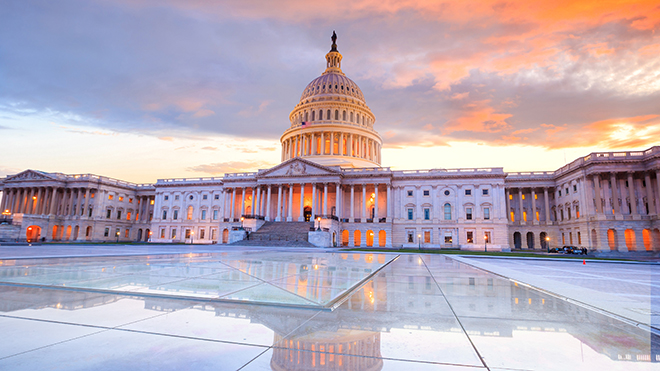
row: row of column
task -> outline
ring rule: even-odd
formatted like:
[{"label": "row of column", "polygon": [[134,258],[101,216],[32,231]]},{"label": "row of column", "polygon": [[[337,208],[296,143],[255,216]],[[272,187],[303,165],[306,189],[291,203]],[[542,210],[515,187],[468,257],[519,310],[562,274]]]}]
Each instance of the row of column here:
[{"label": "row of column", "polygon": [[[225,205],[229,205],[225,210],[225,218],[235,220],[246,213],[248,189],[252,192],[250,216],[264,216],[266,220],[285,221],[293,221],[294,197],[295,190],[299,191],[298,208],[299,208],[298,221],[304,221],[305,195],[311,192],[312,201],[310,205],[311,209],[311,215],[330,216],[333,206],[335,210],[334,215],[341,219],[348,218],[350,223],[356,221],[356,189],[362,193],[361,202],[360,221],[364,222],[372,217],[367,212],[367,188],[373,188],[373,193],[369,199],[373,197],[373,218],[376,223],[381,215],[379,208],[379,190],[381,184],[342,185],[334,183],[304,183],[296,184],[291,183],[287,184],[245,187],[237,187],[229,188],[225,195]],[[391,220],[390,192],[392,188],[387,184],[383,184],[386,188],[385,216]],[[335,203],[331,206],[328,199],[329,192],[334,185],[335,191]],[[273,186],[277,191],[277,200],[275,206],[272,198],[275,197]],[[344,213],[344,203],[349,203],[348,213]],[[345,201],[345,194],[350,191],[350,197],[348,202]],[[237,216],[238,209],[238,202],[240,202],[240,212]],[[272,205],[276,207],[274,214],[271,209]],[[236,198],[240,192],[240,201]]]},{"label": "row of column", "polygon": [[283,147],[282,162],[295,157],[308,156],[338,155],[361,158],[380,163],[380,153],[381,145],[376,141],[361,135],[338,132],[314,132],[307,134],[299,134],[287,139],[282,143]]},{"label": "row of column", "polygon": [[[616,172],[592,174],[589,182],[591,194],[594,194],[594,213],[599,214],[618,215],[616,214],[637,215],[660,215],[660,170],[653,170],[641,173],[627,172],[623,174]],[[645,196],[648,207],[647,213],[646,206],[643,202]],[[652,184],[655,180],[655,186]],[[609,200],[609,206],[606,201]]]},{"label": "row of column", "polygon": [[[515,195],[518,205],[518,216],[514,215],[516,210],[511,207],[512,195],[513,188],[507,188],[505,191],[507,218],[509,222],[518,222],[522,224],[529,223],[530,221],[530,217],[527,213],[527,220],[524,220],[525,210],[530,210],[530,208],[525,208],[524,188],[517,188]],[[531,204],[531,218],[532,224],[543,222],[547,224],[551,222],[550,212],[549,191],[550,187],[542,187],[543,193],[543,200],[545,220],[541,220],[539,212],[539,220],[536,219],[537,203],[537,195],[536,190],[539,188],[530,188],[529,196],[531,196],[528,205]]]},{"label": "row of column", "polygon": [[[23,187],[19,188],[11,188],[3,190],[3,197],[0,209],[12,213],[19,213],[31,215],[84,216],[90,205],[89,201],[93,190],[89,188],[35,187]],[[80,206],[84,200],[84,206]]]}]

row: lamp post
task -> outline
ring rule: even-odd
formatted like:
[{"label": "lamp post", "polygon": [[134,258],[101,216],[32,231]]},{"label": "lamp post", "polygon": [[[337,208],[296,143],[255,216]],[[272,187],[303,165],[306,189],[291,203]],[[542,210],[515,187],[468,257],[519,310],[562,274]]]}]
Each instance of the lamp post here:
[{"label": "lamp post", "polygon": [[485,252],[487,252],[487,248],[488,236],[487,234],[484,234],[485,250]]},{"label": "lamp post", "polygon": [[546,236],[545,238],[546,244],[546,252],[549,253],[549,245],[550,237]]},{"label": "lamp post", "polygon": [[194,231],[191,231],[191,246],[194,242]]},{"label": "lamp post", "polygon": [[116,233],[116,242],[118,243],[119,236],[120,232],[118,230]]},{"label": "lamp post", "polygon": [[317,231],[321,231],[321,217],[317,217]]},{"label": "lamp post", "polygon": [[421,234],[418,234],[417,238],[418,237],[419,250],[421,251]]}]

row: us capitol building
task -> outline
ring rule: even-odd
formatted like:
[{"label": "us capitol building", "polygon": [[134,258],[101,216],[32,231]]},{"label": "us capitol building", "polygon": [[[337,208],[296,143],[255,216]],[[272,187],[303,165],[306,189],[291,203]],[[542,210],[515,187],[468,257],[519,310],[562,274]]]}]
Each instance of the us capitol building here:
[{"label": "us capitol building", "polygon": [[660,145],[644,151],[590,153],[555,171],[506,173],[500,168],[407,170],[397,171],[381,166],[382,139],[374,127],[376,120],[357,84],[341,71],[342,58],[333,33],[333,45],[326,57],[326,70],[304,88],[300,101],[289,115],[290,126],[281,137],[281,163],[273,168],[246,173],[230,173],[220,177],[185,179],[160,179],[154,184],[137,184],[90,174],[64,174],[27,170],[1,180],[0,241],[136,241],[228,244],[250,238],[239,243],[280,244],[298,243],[326,246],[457,248],[480,250],[534,249],[571,245],[603,251],[660,251]]}]

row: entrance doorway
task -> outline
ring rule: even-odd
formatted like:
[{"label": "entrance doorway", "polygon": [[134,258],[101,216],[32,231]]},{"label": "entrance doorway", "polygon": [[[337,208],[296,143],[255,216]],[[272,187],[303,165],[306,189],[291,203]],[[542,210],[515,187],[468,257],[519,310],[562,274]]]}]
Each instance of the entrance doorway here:
[{"label": "entrance doorway", "polygon": [[35,225],[31,225],[30,227],[29,225],[26,231],[26,238],[27,242],[34,242],[38,241],[40,237],[41,229],[40,227]]},{"label": "entrance doorway", "polygon": [[305,206],[304,209],[304,220],[307,222],[311,221],[312,214],[312,210],[311,207],[307,206]]}]

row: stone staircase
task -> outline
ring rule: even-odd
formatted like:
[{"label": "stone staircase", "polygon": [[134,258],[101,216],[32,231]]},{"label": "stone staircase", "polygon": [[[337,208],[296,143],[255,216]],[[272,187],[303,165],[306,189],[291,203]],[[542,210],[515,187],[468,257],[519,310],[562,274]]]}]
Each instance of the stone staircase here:
[{"label": "stone staircase", "polygon": [[288,246],[293,247],[315,247],[308,240],[308,233],[313,226],[314,222],[266,222],[256,231],[249,233],[249,240],[243,240],[232,243],[231,245],[250,246],[271,246],[284,247]]}]

